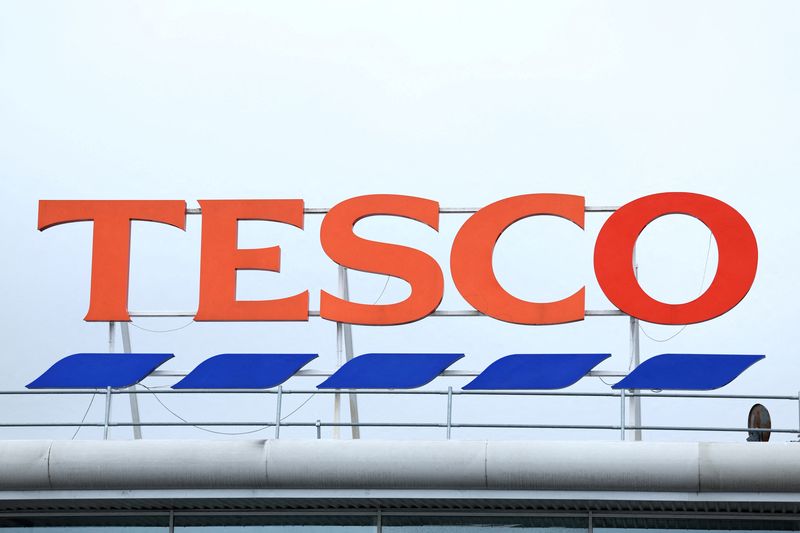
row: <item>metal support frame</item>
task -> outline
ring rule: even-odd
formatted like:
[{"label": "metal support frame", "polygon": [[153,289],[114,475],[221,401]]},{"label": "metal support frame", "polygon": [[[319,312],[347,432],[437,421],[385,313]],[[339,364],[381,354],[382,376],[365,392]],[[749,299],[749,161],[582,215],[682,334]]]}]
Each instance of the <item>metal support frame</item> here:
[{"label": "metal support frame", "polygon": [[446,436],[447,440],[451,440],[452,416],[452,400],[453,396],[452,395],[453,391],[452,386],[449,386],[447,396],[447,429]]},{"label": "metal support frame", "polygon": [[[640,339],[639,330],[640,326],[639,319],[634,317],[630,317],[630,358],[629,371],[639,366],[641,362],[640,351]],[[629,398],[629,421],[628,425],[635,428],[641,428],[641,397],[632,393]],[[636,248],[634,245],[633,254],[633,263],[634,275],[638,280],[638,264],[636,252]],[[634,441],[642,441],[642,433],[641,429],[632,429],[631,434]],[[636,392],[632,389],[631,392]]]},{"label": "metal support frame", "polygon": [[[633,440],[638,441],[642,439],[641,406],[641,395],[632,390],[627,394],[621,390],[621,417],[620,425],[623,441],[626,437],[625,432],[629,431]],[[357,394],[347,391],[350,414],[350,424],[341,423],[341,391],[334,391],[333,424],[317,422],[317,437],[321,439],[321,425],[333,426],[333,438],[341,438],[340,428],[350,426],[353,439],[360,439],[360,428],[366,424],[359,424]],[[336,370],[354,357],[352,324],[336,322],[337,359]],[[639,320],[629,316],[630,324],[630,369],[640,364]],[[124,390],[135,394],[129,394],[134,439],[142,439],[141,429],[142,425],[140,416],[136,385]],[[192,311],[135,311],[129,313],[131,317],[192,317],[197,313]],[[430,315],[436,317],[479,317],[485,315],[478,310],[436,310]],[[342,299],[349,300],[349,285],[347,268],[338,266],[338,288]],[[127,322],[120,322],[124,353],[131,353],[130,329]],[[586,310],[585,316],[628,316],[618,309]],[[467,207],[463,208],[441,207],[438,211],[442,214],[473,214],[480,208]],[[277,412],[275,426],[275,438],[279,438],[281,422],[281,409],[282,387],[278,387],[277,398]],[[448,387],[447,438],[451,438],[452,420],[452,387]],[[618,207],[604,206],[585,206],[584,212],[613,213]],[[328,376],[334,372],[308,369],[299,371],[297,376]],[[587,376],[600,376],[621,377],[627,373],[618,371],[590,371]],[[115,322],[109,322],[109,352],[115,352]],[[444,371],[442,376],[476,376],[478,371]],[[111,392],[107,390],[105,434],[107,434],[110,418]],[[321,215],[327,214],[330,208],[304,208],[304,214]],[[184,376],[187,372],[155,371],[154,376]],[[186,215],[201,215],[201,208],[187,208]],[[634,246],[633,257],[634,274],[638,277],[638,265]],[[319,318],[320,310],[311,310],[308,315]],[[625,400],[626,395],[629,404],[627,408],[627,422]],[[798,398],[798,410],[800,411],[800,392]]]},{"label": "metal support frame", "polygon": [[[140,440],[142,437],[138,399],[137,394],[129,395],[131,419],[134,424],[132,428],[134,440]],[[123,348],[123,353],[132,353],[129,324],[126,322],[119,322]],[[108,339],[108,345],[109,353],[115,353],[115,330],[116,322],[109,322]],[[136,390],[136,385],[134,385],[125,390]]]},{"label": "metal support frame", "polygon": [[278,385],[277,394],[276,406],[275,427],[275,439],[280,439],[281,415],[282,403],[283,387]]},{"label": "metal support frame", "polygon": [[[123,345],[123,353],[132,353],[129,324],[126,322],[120,322],[120,329]],[[140,421],[140,416],[138,398],[134,393],[133,395],[129,395],[130,409],[132,422],[138,424]],[[141,426],[139,425],[133,425],[133,435],[135,440],[139,440],[142,439]],[[136,390],[136,385],[134,385],[129,389]]]},{"label": "metal support frame", "polygon": [[108,440],[109,428],[111,424],[110,419],[111,415],[112,399],[112,390],[110,386],[106,388],[105,408],[104,417],[104,425],[103,440]]},{"label": "metal support frame", "polygon": [[[337,369],[342,366],[345,362],[350,361],[354,356],[352,333],[352,325],[347,323],[337,322],[336,325],[337,347]],[[358,426],[359,419],[357,397],[355,393],[347,393],[349,402],[350,418],[351,422],[357,425],[350,426],[352,439],[360,439],[360,426]],[[349,301],[349,288],[348,273],[346,267],[338,266],[338,285],[340,296],[343,300]],[[336,392],[334,396],[334,421],[338,423],[341,418],[341,398],[340,393]],[[335,426],[333,433],[335,439],[340,438],[339,426]]]},{"label": "metal support frame", "polygon": [[626,425],[625,420],[626,416],[625,409],[625,390],[620,388],[620,436],[622,441],[626,440],[625,427]]},{"label": "metal support frame", "polygon": [[109,322],[108,335],[108,353],[115,353],[115,322]]}]

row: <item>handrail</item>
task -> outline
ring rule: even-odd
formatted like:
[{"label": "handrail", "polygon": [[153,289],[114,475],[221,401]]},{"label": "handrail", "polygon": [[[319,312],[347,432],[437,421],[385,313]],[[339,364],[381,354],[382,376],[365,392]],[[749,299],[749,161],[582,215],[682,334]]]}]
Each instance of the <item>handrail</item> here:
[{"label": "handrail", "polygon": [[[121,389],[0,390],[0,396],[95,395],[106,395],[106,408],[103,421],[93,422],[59,422],[55,421],[35,422],[0,422],[0,428],[27,428],[88,427],[103,428],[107,438],[108,428],[175,427],[247,427],[275,428],[276,438],[280,438],[280,428],[293,427],[315,428],[317,438],[321,438],[320,428],[439,428],[447,430],[446,438],[450,440],[452,429],[534,429],[619,431],[623,441],[627,432],[642,431],[704,432],[738,432],[788,434],[800,434],[800,428],[753,428],[747,427],[626,424],[625,401],[630,398],[713,399],[791,401],[797,402],[800,422],[800,395],[725,394],[686,392],[643,392],[639,391],[599,392],[502,390],[481,391],[477,390],[432,389],[414,390],[353,390],[285,389],[279,387],[264,390],[242,389],[168,389],[162,390],[125,388]],[[398,395],[415,396],[445,396],[447,403],[445,422],[395,422],[391,421],[357,422],[325,421],[287,421],[288,415],[282,417],[280,401],[274,419],[266,420],[218,420],[196,421],[187,420],[122,422],[110,420],[112,396],[121,395],[184,395],[225,394],[276,395],[334,395],[343,393],[356,394],[364,396]],[[617,398],[620,402],[619,424],[559,424],[537,423],[453,422],[453,401],[458,396],[504,396],[596,398]]]}]

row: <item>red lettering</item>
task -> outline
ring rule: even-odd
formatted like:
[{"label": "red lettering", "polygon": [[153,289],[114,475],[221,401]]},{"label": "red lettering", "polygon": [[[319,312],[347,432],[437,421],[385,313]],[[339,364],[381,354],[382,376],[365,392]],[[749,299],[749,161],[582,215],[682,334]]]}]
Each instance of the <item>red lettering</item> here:
[{"label": "red lettering", "polygon": [[[698,323],[718,317],[738,304],[748,292],[754,280],[758,261],[757,243],[752,230],[746,220],[732,207],[712,197],[691,193],[660,193],[640,198],[623,206],[610,217],[602,228],[595,245],[594,264],[596,275],[601,288],[612,303],[627,314],[648,322],[673,325]],[[717,273],[708,289],[697,299],[681,304],[668,304],[655,300],[644,292],[634,274],[632,255],[638,237],[647,225],[655,219],[670,214],[683,214],[696,217],[708,227],[716,239],[719,255]]]},{"label": "red lettering", "polygon": [[130,228],[132,220],[138,220],[165,223],[185,230],[185,201],[157,200],[40,200],[38,229],[43,230],[59,224],[83,221],[93,221],[93,236],[90,304],[85,321],[129,321],[130,317],[127,310],[129,282],[130,254]]},{"label": "red lettering", "polygon": [[369,216],[384,215],[398,216],[419,221],[438,231],[439,205],[434,201],[415,197],[396,195],[369,195],[349,199],[333,207],[323,220],[320,237],[323,249],[332,260],[345,267],[367,272],[385,274],[401,278],[411,284],[411,295],[400,303],[374,305],[345,301],[322,290],[320,313],[323,318],[341,322],[369,325],[391,325],[409,323],[425,317],[437,308],[443,296],[443,276],[440,268],[434,259],[421,251],[403,246],[373,241],[356,236],[352,228],[359,220]]},{"label": "red lettering", "polygon": [[236,299],[236,274],[238,270],[259,270],[280,272],[280,246],[257,249],[238,249],[238,221],[243,220],[260,220],[286,223],[302,229],[304,220],[304,204],[302,200],[201,200],[202,224],[199,310],[194,320],[199,321],[304,321],[308,319],[308,291],[281,299],[252,301],[240,301]]},{"label": "red lettering", "polygon": [[515,297],[503,289],[493,272],[492,259],[495,245],[502,233],[514,223],[524,218],[537,215],[550,215],[565,218],[584,228],[584,197],[561,194],[528,194],[504,199],[484,207],[467,220],[456,236],[451,253],[451,272],[457,288],[463,297],[476,309],[499,320],[521,324],[557,324],[583,320],[585,292],[583,287],[567,298],[553,302],[541,303],[526,301]]}]

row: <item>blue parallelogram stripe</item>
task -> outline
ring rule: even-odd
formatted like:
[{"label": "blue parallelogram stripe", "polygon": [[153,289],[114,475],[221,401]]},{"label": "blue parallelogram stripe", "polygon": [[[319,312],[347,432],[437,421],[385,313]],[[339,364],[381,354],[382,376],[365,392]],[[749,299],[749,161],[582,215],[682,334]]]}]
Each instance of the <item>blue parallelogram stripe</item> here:
[{"label": "blue parallelogram stripe", "polygon": [[54,364],[43,374],[26,387],[30,389],[57,388],[119,388],[134,385],[146,377],[167,360],[174,358],[173,354],[157,353],[79,353],[65,357]]},{"label": "blue parallelogram stripe", "polygon": [[407,389],[419,387],[428,383],[456,361],[462,358],[465,354],[445,353],[371,353],[361,355],[350,360],[317,388],[324,389]]},{"label": "blue parallelogram stripe", "polygon": [[697,354],[662,354],[644,361],[627,376],[613,386],[614,389],[692,390],[713,390],[728,384],[753,364],[765,357],[764,355]]},{"label": "blue parallelogram stripe", "polygon": [[494,362],[472,381],[463,387],[464,390],[533,390],[566,388],[575,383],[599,363],[608,358],[612,354],[515,354],[506,356]]},{"label": "blue parallelogram stripe", "polygon": [[318,357],[318,354],[272,354],[228,353],[214,356],[202,362],[184,378],[171,387],[175,389],[263,389],[275,387],[283,383],[297,372],[310,361]]}]

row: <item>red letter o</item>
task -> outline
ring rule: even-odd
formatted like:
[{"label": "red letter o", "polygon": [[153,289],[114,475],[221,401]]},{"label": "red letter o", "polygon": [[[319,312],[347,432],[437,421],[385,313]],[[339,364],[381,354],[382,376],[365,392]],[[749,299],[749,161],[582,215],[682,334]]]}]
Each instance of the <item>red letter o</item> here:
[{"label": "red letter o", "polygon": [[[612,303],[625,313],[648,322],[673,325],[698,323],[720,316],[738,304],[751,288],[757,268],[758,256],[756,239],[747,221],[732,207],[712,197],[691,193],[662,193],[643,197],[623,206],[610,217],[600,231],[595,247],[594,264],[596,275],[601,288]],[[632,258],[635,244],[643,229],[655,219],[668,214],[686,214],[697,218],[709,228],[717,242],[719,257],[716,275],[708,289],[696,299],[682,304],[669,304],[655,300],[645,293],[635,277]]]}]

